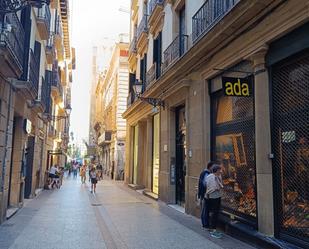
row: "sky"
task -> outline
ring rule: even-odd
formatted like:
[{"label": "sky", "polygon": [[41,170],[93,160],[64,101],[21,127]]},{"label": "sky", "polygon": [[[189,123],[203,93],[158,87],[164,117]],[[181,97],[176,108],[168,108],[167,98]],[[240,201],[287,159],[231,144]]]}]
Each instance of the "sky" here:
[{"label": "sky", "polygon": [[[100,48],[110,48],[118,39],[120,33],[129,33],[129,28],[130,18],[128,13],[118,10],[120,9],[129,10],[130,4],[130,0],[70,0],[71,38],[71,46],[76,49],[76,69],[73,73],[72,94],[72,102],[71,125],[70,129],[74,134],[74,138],[76,142],[80,142],[84,139],[88,140],[89,121],[90,99],[90,91],[92,76],[92,49],[94,45]],[[109,57],[104,54],[99,58],[101,67],[108,65]]]}]

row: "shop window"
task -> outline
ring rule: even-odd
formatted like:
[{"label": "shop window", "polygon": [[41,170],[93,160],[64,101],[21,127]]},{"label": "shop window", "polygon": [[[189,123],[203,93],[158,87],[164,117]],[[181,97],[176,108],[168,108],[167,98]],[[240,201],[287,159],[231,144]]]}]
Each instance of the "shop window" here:
[{"label": "shop window", "polygon": [[212,94],[213,124],[213,158],[223,164],[223,178],[224,188],[222,198],[222,207],[228,212],[235,215],[255,221],[256,215],[256,183],[255,160],[255,139],[254,116],[254,102],[253,93],[251,97],[240,97],[224,96],[222,89]]},{"label": "shop window", "polygon": [[309,124],[309,57],[309,51],[297,55],[289,58],[276,64],[272,67],[272,87],[273,119],[272,140],[274,155],[274,159],[273,163],[275,188],[274,195],[276,202],[276,224],[280,233],[303,241],[309,242]]}]

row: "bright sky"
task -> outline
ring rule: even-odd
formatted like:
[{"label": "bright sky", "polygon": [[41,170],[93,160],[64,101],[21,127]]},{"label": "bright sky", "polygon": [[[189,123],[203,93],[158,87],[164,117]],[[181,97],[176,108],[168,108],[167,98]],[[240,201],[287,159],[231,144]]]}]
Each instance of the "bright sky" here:
[{"label": "bright sky", "polygon": [[[71,46],[76,48],[76,69],[73,73],[72,98],[71,131],[73,131],[75,139],[78,143],[83,139],[88,140],[89,119],[90,97],[90,90],[92,75],[92,46],[105,47],[111,46],[117,40],[120,33],[128,33],[130,19],[129,14],[118,10],[121,8],[129,10],[130,0],[70,0],[71,22]],[[100,58],[100,61],[107,61],[107,58]]]}]

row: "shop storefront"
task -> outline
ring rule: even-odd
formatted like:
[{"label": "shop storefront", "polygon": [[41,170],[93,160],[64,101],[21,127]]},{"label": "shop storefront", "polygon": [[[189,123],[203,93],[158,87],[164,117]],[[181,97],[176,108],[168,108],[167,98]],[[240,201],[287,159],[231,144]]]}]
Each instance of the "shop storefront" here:
[{"label": "shop storefront", "polygon": [[273,142],[274,156],[275,196],[278,211],[276,219],[279,236],[291,240],[299,239],[309,244],[309,52],[308,50],[299,54],[290,57],[273,65],[271,70],[272,74],[273,125]]},{"label": "shop storefront", "polygon": [[159,176],[160,156],[160,115],[159,113],[153,116],[153,149],[152,168],[152,192],[156,194],[157,196],[159,193]]},{"label": "shop storefront", "polygon": [[[250,63],[244,63],[236,68],[230,69],[229,73],[225,73],[210,81],[211,87],[212,132],[212,159],[221,162],[223,166],[223,178],[224,188],[222,200],[222,206],[225,214],[227,214],[231,217],[243,220],[253,225],[256,225],[257,210],[256,197],[256,177],[255,154],[255,136],[254,113],[254,105],[253,78],[250,74],[252,71]],[[248,73],[237,73],[237,71],[242,71]]]}]

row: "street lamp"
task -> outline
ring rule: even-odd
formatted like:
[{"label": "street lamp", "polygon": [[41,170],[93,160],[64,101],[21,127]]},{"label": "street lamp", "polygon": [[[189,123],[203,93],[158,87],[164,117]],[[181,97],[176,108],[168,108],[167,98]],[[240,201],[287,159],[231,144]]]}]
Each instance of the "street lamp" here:
[{"label": "street lamp", "polygon": [[54,121],[58,121],[59,120],[68,118],[70,116],[72,109],[70,105],[68,104],[65,108],[66,115],[64,116],[58,116],[50,115],[45,113],[44,115],[48,117],[46,118],[49,118]]},{"label": "street lamp", "polygon": [[43,7],[41,6],[45,4],[49,5],[50,4],[50,0],[0,0],[0,13],[3,14],[11,13],[16,12],[30,5],[38,8]]},{"label": "street lamp", "polygon": [[134,84],[133,85],[133,89],[135,96],[141,100],[142,101],[146,102],[151,105],[155,108],[158,106],[163,107],[164,110],[165,105],[164,101],[158,98],[150,98],[142,97],[142,93],[143,85],[142,81],[136,80]]}]

